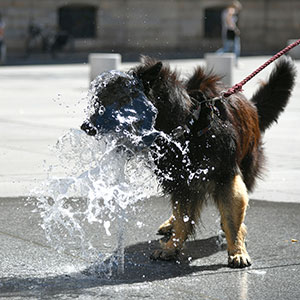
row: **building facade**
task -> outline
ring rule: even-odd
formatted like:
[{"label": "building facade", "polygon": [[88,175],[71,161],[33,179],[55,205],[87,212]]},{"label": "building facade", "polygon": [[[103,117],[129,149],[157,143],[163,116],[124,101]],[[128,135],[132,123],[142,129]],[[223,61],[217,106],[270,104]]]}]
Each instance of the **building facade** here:
[{"label": "building facade", "polygon": [[[149,51],[190,51],[200,53],[216,51],[221,44],[221,32],[220,17],[222,10],[232,1],[222,0],[64,0],[0,0],[0,12],[6,24],[5,39],[8,51],[12,53],[21,53],[27,50],[29,39],[36,39],[32,45],[37,49],[41,47],[42,39],[51,38],[60,31],[67,32],[68,36],[72,37],[74,51],[85,51],[134,52],[141,53]],[[275,52],[285,46],[288,39],[294,39],[300,37],[300,0],[241,0],[243,7],[239,17],[239,27],[241,31],[242,54],[258,54]]]}]

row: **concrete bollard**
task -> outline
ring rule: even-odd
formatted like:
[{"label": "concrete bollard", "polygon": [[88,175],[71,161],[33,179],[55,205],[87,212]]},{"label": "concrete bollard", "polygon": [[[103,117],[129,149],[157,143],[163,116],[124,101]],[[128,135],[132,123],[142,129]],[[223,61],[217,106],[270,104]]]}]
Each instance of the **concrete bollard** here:
[{"label": "concrete bollard", "polygon": [[[291,56],[294,59],[300,59],[300,45],[297,46],[290,50],[287,54]],[[288,46],[297,41],[297,39],[290,39],[289,41],[288,39],[287,46]]]},{"label": "concrete bollard", "polygon": [[223,83],[227,86],[232,86],[233,82],[233,68],[235,60],[235,54],[231,53],[218,54],[216,53],[206,53],[204,57],[205,57],[206,66],[208,70],[213,70],[213,72],[222,77],[222,79]]},{"label": "concrete bollard", "polygon": [[121,55],[117,53],[112,54],[110,53],[91,53],[88,58],[90,69],[90,79],[91,81],[95,79],[99,74],[105,71],[116,70],[120,69],[121,61]]}]

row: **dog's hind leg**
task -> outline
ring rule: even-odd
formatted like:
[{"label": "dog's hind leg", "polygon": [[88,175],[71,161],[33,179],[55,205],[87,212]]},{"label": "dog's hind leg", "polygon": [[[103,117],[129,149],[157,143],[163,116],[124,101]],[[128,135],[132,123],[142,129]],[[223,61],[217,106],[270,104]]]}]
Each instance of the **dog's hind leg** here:
[{"label": "dog's hind leg", "polygon": [[228,252],[228,266],[235,268],[243,268],[251,265],[251,260],[247,252],[245,244],[246,228],[243,222],[244,220],[248,203],[248,196],[247,189],[240,175],[236,175],[228,189],[228,186],[219,190],[216,195],[216,199],[219,210],[220,210],[222,226],[226,236]]}]

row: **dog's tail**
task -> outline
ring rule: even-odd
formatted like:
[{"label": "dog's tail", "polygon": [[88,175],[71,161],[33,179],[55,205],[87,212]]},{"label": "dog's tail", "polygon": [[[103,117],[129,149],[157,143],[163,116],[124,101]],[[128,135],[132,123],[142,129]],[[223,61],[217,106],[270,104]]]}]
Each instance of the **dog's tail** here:
[{"label": "dog's tail", "polygon": [[272,125],[274,121],[276,122],[280,114],[285,108],[291,95],[291,93],[295,83],[296,73],[296,69],[294,64],[291,59],[286,57],[282,57],[278,62],[270,75],[268,82],[262,85],[256,92],[253,96],[251,100],[257,108],[259,119],[259,126],[261,131],[263,132]]}]

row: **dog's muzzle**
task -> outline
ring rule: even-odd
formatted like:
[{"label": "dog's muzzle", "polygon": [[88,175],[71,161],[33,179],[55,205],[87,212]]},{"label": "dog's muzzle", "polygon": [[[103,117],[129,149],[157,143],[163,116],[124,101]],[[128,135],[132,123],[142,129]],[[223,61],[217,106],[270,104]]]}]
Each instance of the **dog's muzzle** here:
[{"label": "dog's muzzle", "polygon": [[152,144],[158,134],[157,134],[153,128],[157,113],[157,110],[142,91],[135,92],[135,97],[130,99],[130,102],[120,107],[119,106],[118,102],[116,102],[111,105],[97,109],[95,113],[90,118],[82,124],[81,129],[85,131],[89,135],[93,136],[98,135],[103,135],[108,133],[112,133],[120,139],[132,139],[136,141],[134,138],[138,137],[139,142],[143,143],[147,146]]}]

